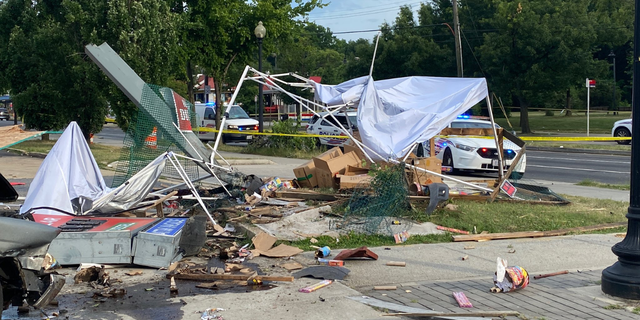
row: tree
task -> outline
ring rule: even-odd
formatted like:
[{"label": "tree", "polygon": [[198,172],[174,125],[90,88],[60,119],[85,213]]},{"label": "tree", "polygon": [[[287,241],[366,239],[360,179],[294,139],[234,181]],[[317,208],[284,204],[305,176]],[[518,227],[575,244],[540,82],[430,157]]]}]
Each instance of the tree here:
[{"label": "tree", "polygon": [[204,67],[206,73],[213,77],[216,97],[216,124],[219,128],[223,107],[221,96],[223,85],[226,81],[230,66],[234,63],[242,64],[250,60],[253,52],[257,51],[257,46],[253,30],[261,20],[267,29],[267,35],[264,40],[264,52],[272,52],[274,40],[288,35],[296,23],[294,18],[302,16],[322,4],[320,0],[310,0],[306,2],[299,0],[294,1],[282,0],[268,0],[249,2],[242,0],[187,0],[186,3],[190,13],[191,28],[188,33],[189,41],[200,55],[197,61],[198,65]]},{"label": "tree", "polygon": [[484,42],[478,49],[485,69],[495,90],[513,96],[521,110],[520,125],[523,133],[531,133],[528,118],[528,109],[532,104],[544,102],[545,97],[559,88],[565,90],[575,84],[576,79],[585,79],[598,64],[592,58],[592,45],[596,39],[593,20],[588,10],[588,0],[580,0],[564,1],[560,0],[522,1],[517,2],[501,0],[493,0],[496,9],[495,13],[484,21],[490,24],[497,32],[484,34]]},{"label": "tree", "polygon": [[86,137],[101,130],[109,103],[117,116],[119,125],[125,128],[137,109],[115,87],[89,58],[84,55],[84,46],[90,43],[100,44],[106,40],[145,81],[161,84],[167,81],[175,42],[168,7],[164,1],[158,0],[127,1],[123,0],[75,0],[53,1],[10,0],[0,6],[0,66],[4,68],[1,82],[10,88],[17,112],[22,117],[27,128],[46,130],[63,128],[71,121],[77,121]]}]

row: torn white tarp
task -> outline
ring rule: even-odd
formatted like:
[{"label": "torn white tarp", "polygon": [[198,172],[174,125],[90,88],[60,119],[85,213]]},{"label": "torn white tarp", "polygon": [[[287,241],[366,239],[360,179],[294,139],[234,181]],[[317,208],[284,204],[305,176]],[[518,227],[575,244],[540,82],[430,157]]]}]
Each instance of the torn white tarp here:
[{"label": "torn white tarp", "polygon": [[[68,213],[81,212],[81,208],[90,208],[92,200],[100,197],[109,190],[79,126],[75,122],[71,122],[50,151],[44,160],[30,185],[25,201],[20,210],[21,215],[32,208],[43,207],[51,207]],[[52,214],[61,214],[53,210],[38,210],[39,213]]]},{"label": "torn white tarp", "polygon": [[[489,94],[485,78],[407,77],[376,81],[367,76],[358,78],[333,86],[314,83],[315,89],[315,99],[330,105],[358,105],[358,128],[363,144],[385,158],[400,158],[406,153],[408,148],[415,143],[425,141],[436,135],[458,116],[485,98]],[[374,154],[366,150],[372,157],[377,158]]]},{"label": "torn white tarp", "polygon": [[78,215],[89,212],[100,212],[105,213],[121,211],[131,209],[146,197],[160,176],[164,168],[168,154],[166,151],[120,186],[114,189],[108,188],[80,128],[75,122],[71,122],[44,160],[31,184],[20,213],[24,214],[31,209],[42,207],[58,209],[37,209],[36,213],[57,215],[66,213]]},{"label": "torn white tarp", "polygon": [[122,211],[130,209],[143,200],[149,193],[164,169],[168,153],[166,152],[158,157],[124,183],[98,199],[94,201],[93,206],[90,211],[105,213]]}]

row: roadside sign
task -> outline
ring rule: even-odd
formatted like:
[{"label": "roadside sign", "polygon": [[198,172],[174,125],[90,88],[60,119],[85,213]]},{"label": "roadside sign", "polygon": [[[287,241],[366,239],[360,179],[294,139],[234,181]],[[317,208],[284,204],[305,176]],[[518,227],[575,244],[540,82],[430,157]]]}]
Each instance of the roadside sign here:
[{"label": "roadside sign", "polygon": [[504,180],[504,181],[501,186],[501,190],[505,192],[509,197],[513,198],[513,197],[517,191],[517,190],[508,180]]},{"label": "roadside sign", "polygon": [[586,87],[589,88],[595,88],[596,86],[596,80],[594,79],[588,79],[587,77],[586,82]]},{"label": "roadside sign", "polygon": [[208,95],[208,93],[209,95],[211,91],[211,87],[209,85],[205,85],[204,88],[204,94]]}]

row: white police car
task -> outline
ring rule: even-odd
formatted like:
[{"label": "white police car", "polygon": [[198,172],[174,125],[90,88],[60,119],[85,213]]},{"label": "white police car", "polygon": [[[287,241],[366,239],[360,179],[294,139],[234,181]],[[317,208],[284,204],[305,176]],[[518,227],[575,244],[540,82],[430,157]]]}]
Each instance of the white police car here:
[{"label": "white police car", "polygon": [[[631,137],[632,131],[632,119],[624,119],[622,120],[616,121],[613,126],[612,132],[612,136],[615,137]],[[620,144],[630,144],[631,140],[618,140],[617,143]]]},{"label": "white police car", "polygon": [[[461,136],[448,136],[446,137],[436,137],[435,141],[435,149],[436,157],[442,160],[443,170],[450,169],[453,174],[463,170],[486,172],[498,172],[498,152],[495,144],[495,140],[486,138]],[[450,128],[491,128],[491,122],[484,120],[470,119],[469,116],[461,116],[449,125]],[[511,141],[504,139],[503,142],[505,166],[504,171],[508,170],[517,153],[521,148]],[[514,169],[511,177],[517,179],[521,178],[525,171],[526,167],[526,154],[524,154],[519,162]],[[418,147],[417,154],[420,157],[429,155],[429,141],[421,143]]]},{"label": "white police car", "polygon": [[[335,119],[331,116],[327,116],[323,119],[321,118],[329,113],[327,112],[322,112],[317,115],[314,115],[310,120],[307,126],[307,134],[334,136],[346,136],[342,131],[336,122],[336,119],[345,129],[350,130],[350,133],[357,129],[357,111],[346,111],[348,112],[334,113]],[[348,141],[348,139],[342,138],[326,138],[317,138],[317,143],[320,145],[325,145],[334,147],[337,146],[341,146]]]}]

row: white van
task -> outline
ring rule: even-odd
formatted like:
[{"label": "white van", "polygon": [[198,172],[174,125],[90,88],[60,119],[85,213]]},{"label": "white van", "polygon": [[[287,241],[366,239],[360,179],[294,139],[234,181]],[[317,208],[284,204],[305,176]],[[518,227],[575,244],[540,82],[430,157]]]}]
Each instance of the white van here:
[{"label": "white van", "polygon": [[[230,109],[227,119],[225,122],[223,130],[232,130],[252,132],[257,132],[259,123],[257,120],[250,118],[248,114],[239,106],[233,105]],[[215,121],[216,117],[215,110],[215,106],[212,104],[196,103],[195,107],[200,127],[205,128],[210,128],[215,129]],[[247,142],[253,138],[253,136],[245,134],[223,134],[222,139],[222,143],[233,142]],[[200,131],[198,136],[200,140],[205,142],[210,141],[215,141],[218,132]]]}]

